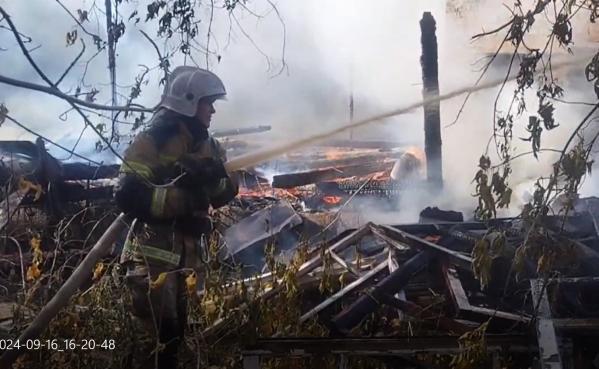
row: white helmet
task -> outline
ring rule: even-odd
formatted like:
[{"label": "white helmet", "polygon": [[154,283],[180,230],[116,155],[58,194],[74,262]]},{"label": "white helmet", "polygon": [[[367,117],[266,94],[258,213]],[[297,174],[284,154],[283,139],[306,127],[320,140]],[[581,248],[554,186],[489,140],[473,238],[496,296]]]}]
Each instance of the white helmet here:
[{"label": "white helmet", "polygon": [[159,106],[164,107],[181,114],[192,117],[196,113],[198,101],[202,98],[212,96],[216,99],[224,99],[226,92],[225,88],[220,78],[210,71],[195,67],[189,66],[179,66],[173,70],[169,77]]}]

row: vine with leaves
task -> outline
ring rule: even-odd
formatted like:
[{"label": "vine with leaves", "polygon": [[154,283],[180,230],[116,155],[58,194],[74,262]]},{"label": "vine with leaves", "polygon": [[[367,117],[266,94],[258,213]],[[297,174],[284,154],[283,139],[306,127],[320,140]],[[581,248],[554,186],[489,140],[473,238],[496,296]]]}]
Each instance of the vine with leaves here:
[{"label": "vine with leaves", "polygon": [[[506,82],[513,68],[517,69],[516,85],[510,103],[505,111],[501,111],[498,102],[503,93],[504,83],[496,97],[493,116],[493,133],[486,150],[479,160],[478,170],[474,178],[475,188],[474,195],[479,201],[474,215],[483,220],[496,219],[498,210],[509,207],[513,194],[510,182],[513,160],[523,155],[514,155],[514,129],[521,126],[529,135],[519,140],[529,143],[533,160],[538,160],[540,153],[545,150],[542,143],[546,133],[558,129],[566,130],[556,119],[557,102],[563,102],[562,97],[566,92],[553,72],[552,65],[556,48],[573,55],[574,31],[578,21],[580,26],[596,22],[599,3],[595,1],[564,0],[560,1],[538,0],[528,9],[520,1],[515,1],[510,10],[511,18],[504,24],[490,31],[475,35],[474,39],[496,34],[504,34],[503,41],[484,69],[483,75],[494,61],[506,43],[511,43],[513,50],[507,70]],[[571,245],[549,230],[545,222],[548,215],[561,214],[565,225],[567,215],[572,211],[584,178],[590,173],[593,165],[592,150],[599,134],[590,128],[599,104],[594,102],[589,112],[573,130],[567,133],[569,137],[547,177],[538,178],[530,201],[524,205],[518,217],[524,225],[524,240],[516,249],[512,271],[521,272],[526,258],[536,261],[538,274],[548,277],[558,265],[558,261],[571,254]],[[482,284],[489,283],[490,261],[494,254],[492,243],[481,241],[473,250],[475,274]],[[533,35],[533,26],[541,16],[551,24],[546,42],[542,48],[531,47],[528,41]],[[599,98],[599,53],[595,53],[584,69],[585,78],[591,84],[596,98]],[[527,91],[535,91],[538,106],[531,112],[527,107],[525,95]],[[493,165],[490,153],[491,147],[496,151],[498,163]],[[560,199],[560,207],[556,208],[556,199]]]}]

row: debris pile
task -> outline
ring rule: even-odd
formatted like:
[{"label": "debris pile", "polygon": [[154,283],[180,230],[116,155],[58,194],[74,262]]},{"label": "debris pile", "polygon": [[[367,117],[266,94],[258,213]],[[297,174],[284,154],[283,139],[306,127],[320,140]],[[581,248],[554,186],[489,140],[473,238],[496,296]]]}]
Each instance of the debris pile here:
[{"label": "debris pile", "polygon": [[[219,237],[213,237],[205,247],[205,270],[199,271],[197,280],[187,286],[196,292],[190,303],[189,353],[205,366],[241,363],[244,368],[287,367],[290,359],[325,367],[533,367],[593,367],[599,358],[596,335],[599,330],[599,298],[595,292],[599,284],[599,198],[579,199],[569,216],[545,216],[543,232],[564,246],[550,254],[552,259],[538,261],[518,247],[531,241],[521,219],[495,219],[487,222],[465,221],[461,213],[429,208],[422,211],[419,224],[366,224],[354,230],[335,226],[339,209],[350,205],[355,197],[395,198],[400,205],[402,189],[421,180],[424,163],[419,150],[387,147],[372,150],[365,141],[346,149],[340,141],[334,146],[315,148],[239,174],[240,194],[230,205],[214,212]],[[0,178],[5,187],[19,190],[5,191],[0,213],[3,236],[0,265],[0,280],[6,289],[0,332],[3,337],[15,337],[57,288],[117,213],[110,199],[118,167],[61,163],[43,150],[43,143],[3,142]],[[96,268],[94,275],[69,312],[71,319],[102,317],[108,321],[118,315],[122,320],[127,299],[117,261],[119,242]],[[59,332],[60,321],[56,321],[51,332]],[[133,339],[121,332],[124,341]]]}]

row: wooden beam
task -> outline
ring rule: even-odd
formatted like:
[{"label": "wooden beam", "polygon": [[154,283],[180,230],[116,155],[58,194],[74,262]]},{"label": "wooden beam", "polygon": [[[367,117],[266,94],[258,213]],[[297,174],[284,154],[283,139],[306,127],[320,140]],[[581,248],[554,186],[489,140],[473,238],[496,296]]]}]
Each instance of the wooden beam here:
[{"label": "wooden beam", "polygon": [[380,225],[379,227],[385,231],[391,238],[397,239],[409,245],[417,247],[421,249],[428,249],[438,254],[447,256],[450,261],[463,268],[471,271],[472,258],[461,253],[449,249],[426,240],[411,234],[386,225]]},{"label": "wooden beam", "polygon": [[450,267],[445,270],[444,274],[450,295],[452,298],[456,310],[456,314],[461,315],[467,313],[509,320],[524,323],[528,323],[531,321],[530,317],[523,315],[519,315],[495,309],[493,309],[471,305],[464,289],[455,269]]},{"label": "wooden beam", "polygon": [[375,237],[388,244],[397,250],[401,252],[404,252],[412,248],[410,246],[403,243],[397,241],[387,236],[381,229],[374,225],[371,225],[370,228],[372,233]]},{"label": "wooden beam", "polygon": [[[276,356],[295,356],[329,354],[366,355],[384,355],[388,356],[401,355],[413,355],[417,353],[427,353],[450,354],[459,352],[461,349],[458,343],[458,336],[410,336],[408,337],[388,337],[382,338],[378,337],[358,338],[353,337],[343,338],[292,338],[260,339],[245,348],[242,352],[245,355]],[[537,351],[530,344],[530,338],[526,335],[499,335],[487,334],[485,338],[488,351],[502,351],[531,353]]]},{"label": "wooden beam", "polygon": [[537,338],[540,356],[541,366],[545,369],[561,369],[562,366],[558,340],[552,319],[550,305],[549,305],[545,283],[542,279],[531,279],[530,282],[532,299],[535,306],[538,301],[538,312],[536,322],[536,326]]},{"label": "wooden beam", "polygon": [[[370,233],[370,222],[362,227],[356,230],[327,248],[326,252],[330,251],[335,252],[341,252],[369,233]],[[306,275],[322,265],[322,260],[319,253],[308,261],[301,265],[296,274],[296,278],[300,278]],[[218,318],[213,324],[202,331],[203,336],[208,336],[213,334],[221,328],[226,323],[226,319]],[[269,290],[263,292],[259,297],[261,299],[266,300],[278,293],[284,288],[280,282],[277,286]],[[247,303],[244,303],[236,308],[243,310],[248,307]]]},{"label": "wooden beam", "polygon": [[277,175],[273,177],[272,187],[277,188],[291,188],[315,183],[325,181],[356,176],[362,176],[377,172],[381,172],[387,170],[391,170],[394,164],[391,160],[387,162],[377,162],[362,164],[320,169],[310,171]]},{"label": "wooden beam", "polygon": [[436,24],[435,20],[430,12],[424,12],[423,16],[420,22],[421,34],[422,55],[420,60],[422,69],[423,90],[422,91],[424,101],[433,99],[433,101],[425,103],[423,108],[424,114],[425,147],[427,171],[427,179],[434,189],[441,190],[443,185],[442,164],[442,147],[440,113],[440,102],[434,99],[439,96],[438,67],[438,49],[436,34]]},{"label": "wooden beam", "polygon": [[332,251],[327,252],[330,254],[334,261],[335,261],[339,264],[349,272],[357,277],[360,277],[360,273],[334,252]]},{"label": "wooden beam", "polygon": [[373,269],[355,281],[349,284],[306,313],[300,317],[300,324],[305,322],[331,305],[353,291],[369,281],[375,276],[381,272],[388,267],[388,261],[384,261],[379,264]]},{"label": "wooden beam", "polygon": [[408,315],[418,320],[427,319],[438,321],[438,326],[453,333],[462,334],[471,331],[473,328],[442,315],[440,316],[431,314],[418,305],[410,301],[399,299],[393,296],[385,295],[382,300],[386,304],[396,308]]},{"label": "wooden beam", "polygon": [[379,305],[378,297],[384,294],[393,294],[402,289],[416,273],[423,269],[429,257],[426,252],[420,252],[401,265],[398,269],[376,284],[374,288],[367,294],[363,294],[347,308],[333,318],[332,323],[339,332],[346,333],[350,331],[362,321],[365,316],[375,310]]}]

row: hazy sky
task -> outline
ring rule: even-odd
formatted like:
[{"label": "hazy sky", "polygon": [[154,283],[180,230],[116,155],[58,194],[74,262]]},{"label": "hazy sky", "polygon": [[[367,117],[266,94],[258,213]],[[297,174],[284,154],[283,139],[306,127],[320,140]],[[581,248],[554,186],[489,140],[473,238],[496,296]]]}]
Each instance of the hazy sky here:
[{"label": "hazy sky", "polygon": [[[221,10],[215,13],[213,31],[217,38],[211,46],[218,45],[218,52],[222,57],[220,63],[212,58],[210,66],[226,83],[229,101],[217,104],[218,112],[214,120],[214,129],[270,123],[276,131],[299,133],[326,124],[340,123],[348,117],[348,102],[351,85],[355,95],[356,117],[374,113],[420,97],[419,36],[419,20],[423,10],[430,10],[443,22],[445,8],[442,1],[420,1],[414,4],[387,0],[378,2],[376,6],[357,1],[307,1],[280,1],[276,4],[284,21],[286,34],[284,39],[282,26],[274,11],[259,19],[240,8],[237,18],[252,41],[248,39],[234,22],[230,42],[227,42],[229,20]],[[56,2],[43,0],[17,1],[1,0],[0,4],[9,12],[22,33],[33,38],[30,47],[39,46],[31,54],[52,80],[56,79],[80,50],[79,44],[65,48],[65,34],[75,28],[74,23]],[[46,135],[58,140],[67,140],[77,136],[82,123],[75,114],[69,114],[64,123],[57,116],[69,106],[56,98],[6,86],[0,89],[0,100],[6,104],[14,116]],[[135,28],[142,28],[153,36],[156,31],[142,21],[136,26],[131,22],[126,23],[128,31],[118,45],[117,80],[120,85],[130,85],[140,69],[139,64],[153,66],[157,62],[155,51]],[[0,29],[0,45],[9,50],[0,52],[0,62],[5,75],[43,84],[20,54],[10,32]],[[85,82],[100,90],[97,102],[108,103],[108,77],[106,54],[102,53],[89,65]],[[152,74],[153,82],[144,88],[140,101],[151,107],[158,102],[162,88],[156,84],[159,71]],[[84,69],[81,61],[60,87],[65,91],[74,90]],[[30,138],[7,123],[0,131],[5,138]],[[64,4],[74,13],[79,9],[90,9],[91,1],[64,0]],[[104,26],[91,19],[85,26],[105,38]],[[282,74],[274,76],[280,64],[284,41],[287,68]],[[267,1],[255,1],[255,12],[263,12],[268,9]],[[419,138],[420,132],[414,136],[408,126],[397,138]],[[87,51],[82,61],[94,54],[95,47],[87,40]],[[262,51],[272,60],[273,66],[269,71]],[[204,55],[196,55],[195,60],[204,67]],[[131,11],[125,6],[122,11],[126,18]],[[206,33],[206,27],[200,26],[200,33]]]},{"label": "hazy sky", "polygon": [[[256,0],[247,4],[254,13],[267,15],[259,18],[240,8],[235,22],[221,10],[216,10],[212,27],[215,37],[210,46],[222,56],[220,63],[211,58],[210,68],[222,78],[228,90],[228,102],[217,102],[213,124],[215,129],[267,124],[273,125],[272,138],[280,141],[347,121],[350,90],[354,92],[356,118],[383,112],[421,99],[420,44],[419,22],[423,11],[431,11],[438,23],[440,88],[442,92],[473,83],[478,75],[476,61],[495,44],[493,40],[472,44],[469,39],[472,34],[499,24],[510,16],[507,10],[496,3],[479,8],[478,12],[459,18],[446,14],[446,2],[442,0],[399,1],[383,0],[372,2],[353,0],[278,0],[276,4],[284,23],[285,29],[266,1]],[[32,38],[32,55],[52,79],[56,79],[80,50],[80,45],[65,47],[65,34],[75,29],[75,23],[54,0],[0,0],[0,4],[9,12],[22,33]],[[475,171],[476,160],[484,150],[491,132],[493,103],[497,89],[477,94],[472,98],[458,124],[443,130],[444,169],[446,181],[467,199],[472,192],[471,181]],[[58,116],[69,108],[67,104],[51,96],[2,85],[0,89],[0,101],[5,103],[14,117],[49,137],[67,145],[73,143],[84,125],[81,119],[71,112],[62,121]],[[154,49],[137,29],[144,29],[152,36],[157,32],[142,21],[137,26],[127,20],[133,6],[131,2],[121,8],[128,31],[118,44],[117,81],[120,86],[130,85],[142,65],[154,66],[158,62]],[[355,136],[410,142],[423,145],[422,110],[411,114],[390,119],[385,123],[361,129]],[[20,53],[11,33],[0,28],[0,73],[15,78],[43,84]],[[85,82],[101,91],[97,103],[108,103],[109,82],[106,54],[102,53],[89,64]],[[528,182],[548,168],[553,159],[549,157],[540,159],[538,165],[515,166],[515,181]],[[152,81],[143,89],[139,102],[151,107],[158,102],[162,89],[157,83],[160,71],[151,73]],[[6,122],[0,129],[1,139],[31,139],[30,135]],[[582,108],[570,108],[557,113],[563,125],[575,124],[586,110]],[[442,125],[453,121],[462,99],[442,103]],[[74,91],[85,67],[81,62],[60,86],[65,91]],[[79,150],[85,154],[111,161],[110,155],[93,153],[94,136],[89,129]],[[89,0],[62,0],[71,11],[91,8],[94,2]],[[91,16],[85,27],[105,38],[105,24]],[[580,99],[593,100],[591,85],[583,84],[572,95]],[[549,146],[563,142],[563,133],[552,133],[543,140]],[[275,76],[284,43],[287,70]],[[94,55],[95,48],[86,37],[87,48],[84,60]],[[508,85],[506,95],[498,100],[500,108],[509,102],[511,89]],[[514,138],[520,151],[529,151],[529,144]],[[206,21],[200,23],[200,41],[205,43]],[[501,65],[491,71],[490,76],[498,76],[506,72]],[[205,67],[205,56],[196,54],[195,61]],[[269,71],[263,53],[271,59],[273,66]],[[107,121],[92,117],[96,124]],[[522,129],[515,137],[527,136]],[[199,8],[207,20],[207,10]],[[536,104],[531,104],[531,112],[536,111]],[[535,25],[543,32],[544,24]]]}]

